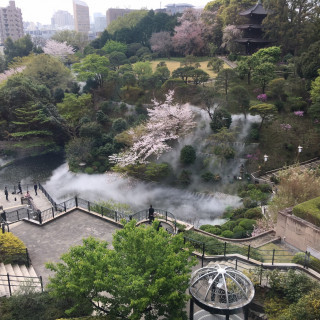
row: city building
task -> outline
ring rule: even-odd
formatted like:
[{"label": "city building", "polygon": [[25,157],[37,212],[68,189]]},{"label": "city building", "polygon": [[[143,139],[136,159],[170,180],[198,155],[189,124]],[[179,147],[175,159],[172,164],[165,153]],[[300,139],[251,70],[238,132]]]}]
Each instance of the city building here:
[{"label": "city building", "polygon": [[131,12],[135,11],[137,10],[128,9],[110,8],[109,8],[106,13],[106,16],[107,26],[113,21],[120,17],[122,17],[125,15],[130,13]]},{"label": "city building", "polygon": [[0,44],[4,44],[5,40],[9,37],[10,37],[15,41],[20,38],[24,36],[22,16],[21,9],[16,7],[15,5],[15,1],[9,1],[9,6],[7,7],[1,7],[0,10]]},{"label": "city building", "polygon": [[89,33],[90,29],[89,6],[85,2],[78,0],[73,0],[74,20],[74,22],[75,30],[82,33],[87,34]]},{"label": "city building", "polygon": [[104,15],[101,13],[94,13],[94,31],[97,33],[104,31],[104,30],[107,26],[107,24],[106,15]]},{"label": "city building", "polygon": [[51,19],[51,25],[57,28],[61,27],[65,27],[74,26],[74,21],[73,17],[69,12],[61,10],[55,12]]},{"label": "city building", "polygon": [[169,4],[165,6],[165,12],[170,15],[174,15],[177,14],[182,13],[186,10],[188,9],[192,9],[194,6],[189,4],[183,3],[179,3],[181,4]]}]

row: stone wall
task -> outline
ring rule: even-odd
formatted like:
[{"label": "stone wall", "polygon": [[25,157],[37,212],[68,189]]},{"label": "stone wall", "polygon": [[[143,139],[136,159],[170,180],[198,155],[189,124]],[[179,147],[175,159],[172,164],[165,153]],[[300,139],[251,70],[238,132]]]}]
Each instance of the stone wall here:
[{"label": "stone wall", "polygon": [[289,244],[303,251],[307,251],[320,252],[320,228],[296,216],[292,215],[292,208],[288,208],[278,213],[276,228],[276,235]]}]

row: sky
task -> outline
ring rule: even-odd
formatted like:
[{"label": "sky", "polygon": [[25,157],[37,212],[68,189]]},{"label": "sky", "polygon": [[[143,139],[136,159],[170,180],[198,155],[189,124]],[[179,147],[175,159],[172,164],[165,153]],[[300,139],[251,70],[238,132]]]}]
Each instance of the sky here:
[{"label": "sky", "polygon": [[[54,13],[59,10],[67,11],[73,15],[73,4],[72,0],[15,0],[16,7],[20,8],[22,11],[23,21],[35,22],[39,22],[43,24],[51,24],[51,18]],[[100,12],[104,14],[108,8],[122,8],[139,9],[144,8],[151,9],[164,8],[165,5],[175,3],[187,3],[195,6],[196,7],[204,7],[209,0],[198,0],[182,1],[178,2],[161,0],[119,0],[115,1],[101,0],[84,0],[89,7],[90,16],[92,17],[93,13]],[[0,7],[5,7],[9,5],[9,0],[0,0]]]}]

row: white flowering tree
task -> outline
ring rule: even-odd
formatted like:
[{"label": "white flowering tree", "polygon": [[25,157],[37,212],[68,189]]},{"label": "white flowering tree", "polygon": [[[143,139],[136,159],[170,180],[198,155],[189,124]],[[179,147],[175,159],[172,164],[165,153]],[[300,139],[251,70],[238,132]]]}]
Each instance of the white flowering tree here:
[{"label": "white flowering tree", "polygon": [[0,74],[0,83],[6,80],[11,76],[22,72],[27,67],[25,66],[17,66],[19,67],[14,67],[7,70],[3,73]]},{"label": "white flowering tree", "polygon": [[159,158],[162,153],[171,149],[169,142],[189,133],[197,124],[193,121],[194,115],[191,109],[188,105],[173,104],[174,91],[169,91],[163,104],[153,99],[154,109],[148,108],[149,120],[141,131],[141,127],[137,130],[132,129],[128,131],[132,142],[131,147],[126,151],[122,153],[110,156],[109,159],[112,163],[116,163],[121,166],[125,166],[137,163],[148,163],[148,159],[152,156]]},{"label": "white flowering tree", "polygon": [[50,55],[54,56],[64,61],[67,57],[69,55],[73,55],[75,51],[75,49],[71,46],[68,45],[67,42],[60,42],[53,40],[48,40],[46,43],[45,47],[43,49],[44,53]]}]

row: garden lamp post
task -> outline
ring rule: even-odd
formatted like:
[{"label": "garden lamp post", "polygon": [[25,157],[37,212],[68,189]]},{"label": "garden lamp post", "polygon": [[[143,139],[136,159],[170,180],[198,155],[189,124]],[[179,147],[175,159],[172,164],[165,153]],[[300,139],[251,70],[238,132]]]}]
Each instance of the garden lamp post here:
[{"label": "garden lamp post", "polygon": [[264,162],[267,162],[269,156],[265,154],[264,157]]},{"label": "garden lamp post", "polygon": [[298,148],[297,162],[299,162],[299,156],[302,151],[303,147],[299,145]]}]

